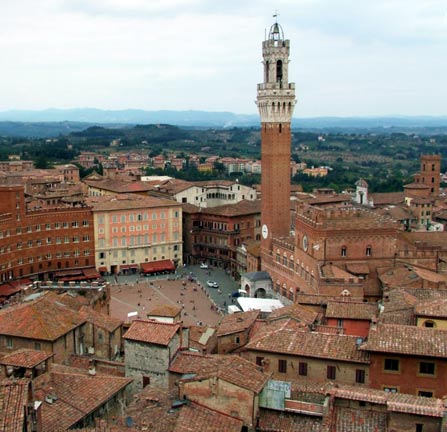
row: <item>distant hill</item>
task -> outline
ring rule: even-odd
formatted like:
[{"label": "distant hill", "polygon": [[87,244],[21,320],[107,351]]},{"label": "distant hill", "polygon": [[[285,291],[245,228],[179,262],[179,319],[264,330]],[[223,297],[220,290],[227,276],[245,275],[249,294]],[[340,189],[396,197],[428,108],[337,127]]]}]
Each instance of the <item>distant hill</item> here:
[{"label": "distant hill", "polygon": [[[156,111],[134,110],[103,110],[91,108],[80,108],[76,109],[49,109],[38,111],[12,110],[0,112],[0,135],[39,137],[49,137],[81,131],[93,125],[105,126],[109,128],[129,126],[139,124],[168,124],[186,127],[222,128],[239,127],[258,127],[260,120],[257,114],[247,115],[224,112],[190,111],[172,111],[168,110]],[[447,116],[440,117],[418,116],[411,117],[399,116],[392,117],[337,117],[293,118],[292,127],[296,129],[317,131],[322,130],[335,130],[343,132],[351,132],[376,131],[381,133],[400,132],[439,133],[447,134]]]}]

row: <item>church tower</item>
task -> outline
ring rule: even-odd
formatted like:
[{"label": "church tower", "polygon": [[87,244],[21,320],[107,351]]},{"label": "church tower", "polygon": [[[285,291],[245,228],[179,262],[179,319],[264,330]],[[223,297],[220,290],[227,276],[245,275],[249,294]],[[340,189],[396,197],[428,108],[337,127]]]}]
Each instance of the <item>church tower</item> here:
[{"label": "church tower", "polygon": [[261,120],[261,159],[262,163],[261,194],[262,203],[261,214],[262,231],[261,250],[270,250],[273,237],[289,236],[291,225],[290,197],[291,121],[295,102],[295,84],[288,81],[288,70],[290,46],[290,40],[285,40],[282,28],[276,21],[270,28],[268,39],[263,42],[262,48],[264,71],[264,82],[257,86],[257,103]]}]

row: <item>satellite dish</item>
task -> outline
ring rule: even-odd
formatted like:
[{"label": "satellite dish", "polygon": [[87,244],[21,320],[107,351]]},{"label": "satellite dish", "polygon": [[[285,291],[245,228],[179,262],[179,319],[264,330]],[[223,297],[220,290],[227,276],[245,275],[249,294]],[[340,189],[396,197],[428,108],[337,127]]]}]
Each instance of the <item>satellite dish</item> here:
[{"label": "satellite dish", "polygon": [[132,417],[128,416],[127,418],[126,416],[125,422],[127,427],[129,428],[133,426],[134,422]]}]

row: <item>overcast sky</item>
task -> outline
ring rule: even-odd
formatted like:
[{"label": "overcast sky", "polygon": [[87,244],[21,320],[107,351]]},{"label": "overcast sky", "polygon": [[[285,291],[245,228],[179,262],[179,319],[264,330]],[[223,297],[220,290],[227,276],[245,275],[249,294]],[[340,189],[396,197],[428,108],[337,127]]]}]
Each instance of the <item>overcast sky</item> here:
[{"label": "overcast sky", "polygon": [[447,0],[243,0],[0,0],[0,110],[90,107],[106,109],[124,109],[129,108],[186,110],[231,111],[237,113],[256,113],[256,84],[262,81],[261,46],[266,31],[274,21],[275,7],[279,13],[278,20],[291,44],[290,82],[295,82],[298,102],[295,113],[297,117],[388,115],[447,115]]}]

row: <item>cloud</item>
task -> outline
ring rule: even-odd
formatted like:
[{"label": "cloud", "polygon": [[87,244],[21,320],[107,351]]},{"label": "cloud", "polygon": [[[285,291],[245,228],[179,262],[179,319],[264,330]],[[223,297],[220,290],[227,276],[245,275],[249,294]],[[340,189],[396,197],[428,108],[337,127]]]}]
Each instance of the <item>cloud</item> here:
[{"label": "cloud", "polygon": [[[0,19],[0,65],[2,72],[0,109],[21,108],[45,108],[49,106],[94,106],[102,108],[189,109],[225,110],[249,113],[255,112],[256,84],[262,80],[261,45],[265,31],[274,21],[271,1],[259,0],[212,2],[204,0],[17,0],[3,4]],[[445,0],[376,0],[372,2],[353,0],[278,0],[274,6],[279,10],[279,20],[291,45],[290,78],[296,82],[299,115],[341,115],[401,113],[422,114],[445,114],[446,89],[443,81],[446,70],[447,20]]]}]

